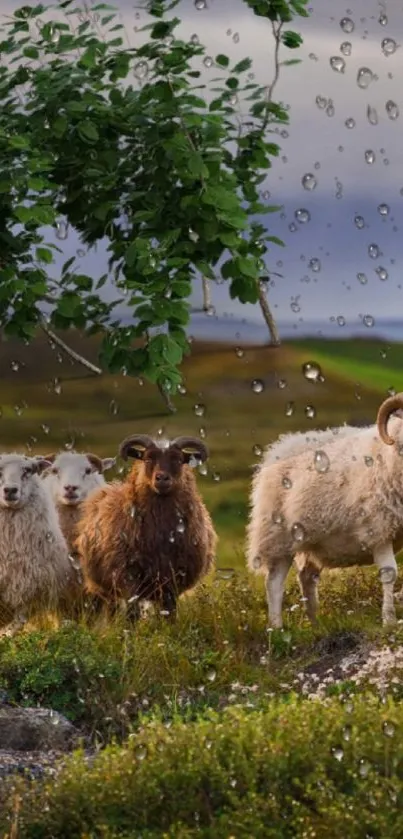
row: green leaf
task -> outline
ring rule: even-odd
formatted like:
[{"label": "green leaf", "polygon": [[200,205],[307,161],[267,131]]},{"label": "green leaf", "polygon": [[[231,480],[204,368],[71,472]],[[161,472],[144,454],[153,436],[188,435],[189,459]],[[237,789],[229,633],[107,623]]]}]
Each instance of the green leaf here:
[{"label": "green leaf", "polygon": [[248,70],[252,67],[252,60],[249,58],[245,58],[240,61],[233,67],[232,72],[237,74],[240,73],[244,72]]},{"label": "green leaf", "polygon": [[46,263],[47,264],[51,264],[53,261],[53,256],[52,251],[47,248],[43,247],[38,247],[35,252],[35,256],[37,261]]},{"label": "green leaf", "polygon": [[97,129],[94,123],[87,119],[79,122],[77,126],[77,129],[80,135],[83,139],[88,140],[92,142],[96,142],[99,138],[99,134]]},{"label": "green leaf", "polygon": [[229,65],[229,57],[223,54],[218,54],[215,58],[215,63],[223,67],[228,67]]}]

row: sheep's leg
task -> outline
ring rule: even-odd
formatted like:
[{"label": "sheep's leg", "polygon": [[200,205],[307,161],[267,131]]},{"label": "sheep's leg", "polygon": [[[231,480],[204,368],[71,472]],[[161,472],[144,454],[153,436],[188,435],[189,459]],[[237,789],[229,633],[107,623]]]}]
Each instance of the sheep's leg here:
[{"label": "sheep's leg", "polygon": [[277,563],[269,569],[266,579],[266,588],[268,605],[269,623],[274,628],[282,628],[282,606],[285,584],[286,579],[290,568],[292,564],[292,558],[287,557]]},{"label": "sheep's leg", "polygon": [[163,591],[161,601],[161,608],[164,613],[169,613],[165,616],[171,620],[175,620],[176,616],[176,598],[174,592],[168,588]]},{"label": "sheep's leg", "polygon": [[317,585],[320,575],[320,570],[307,561],[302,568],[298,568],[298,577],[301,594],[305,601],[306,612],[308,617],[312,624],[316,623],[318,602]]},{"label": "sheep's leg", "polygon": [[396,617],[394,601],[394,584],[397,578],[397,565],[394,554],[392,543],[386,543],[373,550],[374,564],[378,567],[383,590],[382,619],[383,625],[391,624],[396,622]]}]

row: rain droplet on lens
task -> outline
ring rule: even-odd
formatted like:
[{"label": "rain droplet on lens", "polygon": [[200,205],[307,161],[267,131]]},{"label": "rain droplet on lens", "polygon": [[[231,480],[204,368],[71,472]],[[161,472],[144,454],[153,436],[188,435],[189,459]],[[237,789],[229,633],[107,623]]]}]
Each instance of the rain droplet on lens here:
[{"label": "rain droplet on lens", "polygon": [[365,160],[367,164],[372,164],[374,163],[376,158],[375,154],[373,150],[366,150],[365,153]]},{"label": "rain droplet on lens", "polygon": [[194,412],[196,416],[204,416],[205,412],[205,405],[201,403],[197,403],[199,404],[195,404],[194,408]]},{"label": "rain droplet on lens", "polygon": [[64,240],[68,238],[68,225],[65,221],[61,221],[56,223],[56,237],[60,240]]},{"label": "rain droplet on lens", "polygon": [[393,737],[395,733],[396,729],[395,724],[389,721],[384,721],[382,727],[384,735],[388,737]]},{"label": "rain droplet on lens", "polygon": [[332,69],[336,72],[340,73],[344,73],[345,72],[346,64],[345,60],[341,57],[339,56],[332,56],[329,60],[330,65]]},{"label": "rain droplet on lens", "polygon": [[345,316],[339,315],[336,319],[338,325],[342,327],[346,325],[346,321],[344,317]]},{"label": "rain droplet on lens", "polygon": [[368,105],[367,108],[367,116],[368,122],[372,125],[377,125],[378,123],[378,116],[376,108],[371,106],[372,105]]},{"label": "rain droplet on lens", "polygon": [[311,218],[310,212],[306,209],[305,208],[301,208],[296,210],[294,215],[295,215],[296,220],[301,224],[303,224],[309,222]]},{"label": "rain droplet on lens", "polygon": [[324,473],[328,471],[330,466],[330,461],[328,456],[325,451],[321,450],[317,450],[314,454],[314,467],[318,473]]},{"label": "rain droplet on lens", "polygon": [[[329,117],[333,117],[335,114],[335,109],[332,101],[330,100],[329,99],[329,103],[326,109],[326,115]],[[315,166],[315,168],[320,168],[317,166]]]},{"label": "rain droplet on lens", "polygon": [[199,10],[203,10],[207,8],[207,1],[205,0],[195,0],[194,4],[196,9]]},{"label": "rain droplet on lens", "polygon": [[342,748],[340,747],[336,747],[332,749],[332,753],[335,758],[338,762],[341,762],[344,756],[344,752]]},{"label": "rain droplet on lens", "polygon": [[347,33],[350,33],[354,31],[355,25],[352,19],[348,17],[343,17],[340,21],[340,26],[343,31]]},{"label": "rain droplet on lens", "polygon": [[145,79],[148,75],[149,69],[147,62],[142,60],[142,61],[137,62],[134,67],[134,73],[137,78],[141,79]]},{"label": "rain droplet on lens", "polygon": [[289,417],[293,415],[295,410],[295,403],[293,402],[289,402],[286,404],[285,413],[286,417]]},{"label": "rain droplet on lens", "polygon": [[307,418],[311,419],[315,418],[316,414],[316,410],[314,406],[310,405],[307,405],[305,408],[305,414]]},{"label": "rain droplet on lens", "polygon": [[255,444],[252,449],[254,454],[258,457],[261,457],[263,454],[263,448],[259,444]]},{"label": "rain droplet on lens", "polygon": [[213,59],[211,56],[207,56],[203,59],[203,63],[207,68],[211,68],[213,65]]},{"label": "rain droplet on lens", "polygon": [[388,272],[384,267],[380,266],[376,269],[376,273],[381,281],[386,281],[388,278]]},{"label": "rain droplet on lens", "polygon": [[354,128],[356,124],[354,119],[351,117],[345,121],[345,126],[349,129],[350,129]]},{"label": "rain droplet on lens", "polygon": [[387,37],[382,40],[381,45],[381,49],[385,56],[391,55],[395,53],[397,49],[397,44],[395,40],[391,38]]},{"label": "rain droplet on lens", "polygon": [[327,105],[328,100],[325,97],[318,95],[315,100],[316,104],[319,109],[325,109]]},{"label": "rain droplet on lens", "polygon": [[340,46],[340,50],[344,56],[350,56],[352,51],[352,45],[350,42],[346,41],[347,42],[343,42]]},{"label": "rain droplet on lens", "polygon": [[378,245],[375,243],[371,243],[368,247],[368,253],[371,258],[374,259],[378,258],[378,257],[380,253]]},{"label": "rain droplet on lens", "polygon": [[357,85],[362,89],[366,89],[369,85],[373,79],[373,73],[369,68],[365,67],[361,67],[358,71],[357,76]]},{"label": "rain droplet on lens", "polygon": [[291,535],[294,540],[294,541],[299,542],[304,542],[303,541],[305,537],[305,530],[301,523],[297,522],[292,525],[291,530]]},{"label": "rain droplet on lens", "polygon": [[251,386],[253,391],[259,394],[263,392],[264,388],[264,382],[260,379],[254,379]]},{"label": "rain droplet on lens", "polygon": [[390,100],[389,99],[386,103],[385,107],[388,118],[392,120],[396,120],[399,116],[400,111],[399,110],[398,106],[394,101]]},{"label": "rain droplet on lens", "polygon": [[282,480],[282,486],[286,489],[291,489],[292,487],[292,482],[289,478],[285,476]]},{"label": "rain droplet on lens", "polygon": [[302,177],[301,181],[303,188],[307,190],[308,191],[312,191],[316,188],[317,184],[317,181],[315,177],[312,173],[307,173]]},{"label": "rain droplet on lens", "polygon": [[373,327],[375,323],[375,321],[372,315],[365,315],[363,318],[363,322],[366,327]]},{"label": "rain droplet on lens", "polygon": [[320,272],[321,268],[321,261],[317,258],[311,258],[308,264],[309,268],[315,273],[316,273]]},{"label": "rain droplet on lens", "polygon": [[386,216],[389,214],[390,209],[389,205],[385,203],[382,203],[378,205],[378,208],[377,208],[380,215],[385,217]]},{"label": "rain droplet on lens", "polygon": [[302,371],[305,378],[311,381],[319,381],[323,377],[321,368],[319,364],[313,361],[309,361],[302,365]]},{"label": "rain droplet on lens", "polygon": [[355,226],[359,229],[363,229],[365,226],[365,221],[363,217],[359,215],[356,215],[354,219]]}]

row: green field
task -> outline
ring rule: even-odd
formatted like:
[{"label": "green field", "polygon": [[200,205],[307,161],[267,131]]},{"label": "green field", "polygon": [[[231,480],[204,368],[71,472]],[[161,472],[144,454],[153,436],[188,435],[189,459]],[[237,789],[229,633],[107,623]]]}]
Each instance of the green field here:
[{"label": "green field", "polygon": [[[250,480],[261,449],[280,433],[351,422],[372,422],[389,389],[403,390],[403,346],[360,341],[292,341],[277,349],[195,343],[184,367],[186,394],[176,396],[177,414],[169,415],[154,387],[122,376],[94,377],[39,341],[32,347],[3,343],[0,352],[2,449],[46,453],[66,445],[107,456],[115,454],[120,440],[130,433],[202,434],[211,450],[207,474],[197,478],[220,535],[216,574],[181,602],[177,623],[170,626],[154,613],[131,631],[117,620],[113,625],[58,625],[50,616],[11,639],[0,640],[0,685],[14,702],[58,709],[77,725],[87,747],[101,750],[91,767],[79,752],[57,778],[32,786],[14,778],[1,788],[0,835],[8,838],[36,837],[156,839],[286,837],[399,838],[402,834],[403,726],[402,691],[399,674],[391,682],[382,702],[370,681],[329,686],[327,704],[301,697],[301,673],[307,669],[321,679],[346,653],[365,643],[397,649],[403,644],[403,625],[388,633],[380,627],[380,586],[374,568],[322,574],[320,620],[315,630],[308,625],[293,572],[290,576],[285,603],[286,630],[267,633],[265,594],[261,580],[251,579],[244,569],[243,546]],[[325,381],[315,383],[304,378],[302,365],[309,360],[320,364]],[[72,346],[96,361],[96,343],[77,339]],[[262,379],[264,388],[256,394],[251,383]],[[305,415],[308,405],[316,409],[313,419]],[[343,700],[354,694],[352,710]]]}]

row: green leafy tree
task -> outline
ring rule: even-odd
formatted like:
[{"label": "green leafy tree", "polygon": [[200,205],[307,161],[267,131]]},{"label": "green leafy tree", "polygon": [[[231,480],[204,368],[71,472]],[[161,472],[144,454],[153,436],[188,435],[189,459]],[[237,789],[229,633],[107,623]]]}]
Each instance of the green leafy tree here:
[{"label": "green leafy tree", "polygon": [[[273,81],[266,87],[252,79],[250,57],[233,64],[226,55],[208,56],[196,36],[187,42],[176,36],[179,18],[166,16],[180,0],[148,2],[149,23],[141,29],[149,38],[136,48],[127,45],[127,34],[114,7],[101,3],[80,10],[69,0],[50,5],[22,6],[2,27],[0,82],[0,325],[5,333],[31,341],[40,326],[48,333],[74,328],[102,335],[100,362],[103,369],[147,377],[169,398],[180,382],[180,363],[189,349],[186,330],[190,315],[189,297],[196,278],[203,277],[204,307],[209,308],[209,282],[226,281],[230,296],[244,303],[260,303],[274,343],[280,342],[266,296],[267,272],[264,257],[270,245],[284,244],[268,234],[258,217],[280,209],[261,200],[259,188],[280,148],[271,135],[273,126],[289,122],[286,109],[272,99],[279,73],[281,45],[293,50],[301,44],[300,35],[283,27],[296,15],[306,15],[306,0],[245,0],[248,6],[271,23],[275,44]],[[77,230],[83,244],[92,247],[107,236],[109,256],[108,271],[96,278],[78,273],[71,258],[64,264],[60,276],[54,276],[54,245],[44,242],[43,225],[55,226],[59,239],[66,238],[68,224]],[[129,326],[115,316],[116,305],[123,300],[133,316]],[[106,303],[101,289],[111,275],[117,299]],[[213,79],[202,82],[200,63],[215,70]]]}]

